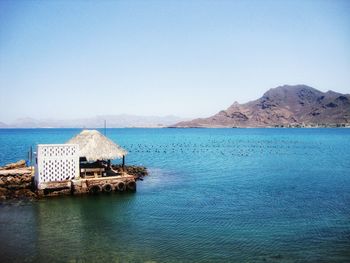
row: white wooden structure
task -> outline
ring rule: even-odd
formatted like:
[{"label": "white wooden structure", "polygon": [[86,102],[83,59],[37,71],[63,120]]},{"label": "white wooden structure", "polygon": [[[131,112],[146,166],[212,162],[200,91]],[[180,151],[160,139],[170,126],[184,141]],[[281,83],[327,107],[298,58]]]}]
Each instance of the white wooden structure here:
[{"label": "white wooden structure", "polygon": [[75,179],[79,179],[80,172],[79,169],[79,146],[75,144],[39,144],[37,147],[35,167],[35,182],[39,190],[45,188],[46,184],[52,182],[60,182]]}]

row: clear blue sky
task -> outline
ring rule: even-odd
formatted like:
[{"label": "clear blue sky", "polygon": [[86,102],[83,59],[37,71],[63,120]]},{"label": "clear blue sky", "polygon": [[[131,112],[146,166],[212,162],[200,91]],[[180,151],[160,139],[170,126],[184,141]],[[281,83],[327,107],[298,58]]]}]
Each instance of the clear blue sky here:
[{"label": "clear blue sky", "polygon": [[101,114],[174,115],[189,117],[207,116],[229,106],[235,101],[243,103],[261,96],[267,89],[284,84],[307,84],[323,91],[331,90],[350,94],[350,1],[180,1],[8,1],[0,0],[0,121],[9,122],[20,117],[49,118],[66,118],[89,117]]}]

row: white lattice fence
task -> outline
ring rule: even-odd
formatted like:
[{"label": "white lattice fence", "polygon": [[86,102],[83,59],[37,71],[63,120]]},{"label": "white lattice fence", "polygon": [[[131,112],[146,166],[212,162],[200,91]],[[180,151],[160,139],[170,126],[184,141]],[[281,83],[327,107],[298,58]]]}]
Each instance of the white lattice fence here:
[{"label": "white lattice fence", "polygon": [[35,180],[37,185],[42,183],[64,181],[73,179],[77,179],[79,176],[79,149],[78,145],[72,144],[39,144],[37,147],[37,152]]}]

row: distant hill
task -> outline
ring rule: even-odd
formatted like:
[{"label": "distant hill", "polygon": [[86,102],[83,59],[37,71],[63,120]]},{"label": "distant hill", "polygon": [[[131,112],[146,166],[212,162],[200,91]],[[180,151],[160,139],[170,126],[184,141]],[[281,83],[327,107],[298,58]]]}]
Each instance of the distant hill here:
[{"label": "distant hill", "polygon": [[2,122],[0,122],[0,128],[7,128],[8,127],[7,124],[6,124]]},{"label": "distant hill", "polygon": [[86,118],[66,120],[59,120],[51,119],[39,120],[31,118],[23,118],[19,119],[12,123],[6,124],[0,122],[0,128],[100,128],[104,127],[104,120],[106,120],[108,128],[138,127],[166,127],[176,122],[185,120],[186,119],[170,115],[168,116],[140,116],[132,115],[123,114],[119,115],[110,115],[98,116],[90,118]]},{"label": "distant hill", "polygon": [[346,126],[350,125],[350,95],[338,93],[333,91],[323,92],[305,85],[283,85],[269,90],[259,99],[243,104],[236,102],[226,109],[208,118],[201,118],[177,123],[170,127],[276,127],[323,126]]}]

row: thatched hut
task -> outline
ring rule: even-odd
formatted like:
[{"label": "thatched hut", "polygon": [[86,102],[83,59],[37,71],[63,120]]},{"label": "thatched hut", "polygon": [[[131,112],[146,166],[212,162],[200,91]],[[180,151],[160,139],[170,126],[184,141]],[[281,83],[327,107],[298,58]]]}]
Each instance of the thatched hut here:
[{"label": "thatched hut", "polygon": [[79,164],[80,170],[80,175],[84,178],[93,175],[94,177],[107,176],[113,176],[119,173],[119,172],[112,169],[110,160],[122,158],[122,164],[123,170],[125,163],[125,156],[128,152],[122,148],[118,145],[96,130],[83,130],[82,132],[71,139],[66,144],[79,145],[79,154],[80,160]]},{"label": "thatched hut", "polygon": [[85,157],[88,161],[105,160],[110,160],[119,158],[124,158],[127,153],[127,151],[106,137],[96,130],[83,130],[83,131],[68,141],[67,144],[75,144],[79,145],[79,157]]}]

